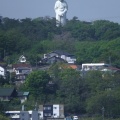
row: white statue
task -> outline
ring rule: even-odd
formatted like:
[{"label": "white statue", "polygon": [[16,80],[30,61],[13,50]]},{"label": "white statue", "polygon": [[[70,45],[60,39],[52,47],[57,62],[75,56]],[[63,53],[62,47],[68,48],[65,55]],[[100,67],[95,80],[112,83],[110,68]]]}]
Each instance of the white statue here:
[{"label": "white statue", "polygon": [[65,0],[57,0],[55,4],[54,11],[55,9],[56,17],[56,26],[60,26],[60,25],[64,26],[66,23],[66,15],[68,8],[68,6]]}]

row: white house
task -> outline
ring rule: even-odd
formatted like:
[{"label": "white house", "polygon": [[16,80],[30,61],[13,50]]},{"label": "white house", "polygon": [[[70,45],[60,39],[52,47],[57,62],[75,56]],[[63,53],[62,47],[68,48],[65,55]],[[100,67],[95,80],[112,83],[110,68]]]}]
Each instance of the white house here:
[{"label": "white house", "polygon": [[13,67],[13,72],[15,72],[17,80],[21,80],[24,81],[28,75],[32,72],[32,68],[30,64],[24,63],[20,63],[16,64],[13,64],[12,69]]},{"label": "white house", "polygon": [[5,113],[11,120],[15,120],[15,119],[19,120],[20,118],[20,111],[6,111]]},{"label": "white house", "polygon": [[38,110],[40,114],[40,119],[49,118],[64,118],[64,105],[60,104],[55,104],[51,105],[39,105],[39,109]]},{"label": "white house", "polygon": [[26,62],[26,57],[22,55],[19,57],[19,62],[24,63]]},{"label": "white house", "polygon": [[5,113],[10,119],[11,120],[39,120],[39,115],[38,111],[33,110],[35,111],[31,110],[27,111],[21,110],[23,111],[6,111]]},{"label": "white house", "polygon": [[96,70],[101,70],[105,68],[106,67],[111,66],[109,64],[103,63],[84,63],[86,64],[82,64],[82,71]]},{"label": "white house", "polygon": [[5,76],[5,69],[4,68],[0,66],[0,76],[6,77]]}]

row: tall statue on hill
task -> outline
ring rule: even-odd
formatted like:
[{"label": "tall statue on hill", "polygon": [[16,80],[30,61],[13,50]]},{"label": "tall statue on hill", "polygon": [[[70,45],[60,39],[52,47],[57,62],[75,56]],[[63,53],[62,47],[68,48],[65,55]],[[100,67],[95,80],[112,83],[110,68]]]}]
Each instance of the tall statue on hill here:
[{"label": "tall statue on hill", "polygon": [[57,0],[55,4],[54,11],[55,9],[56,17],[56,26],[59,27],[60,25],[63,26],[66,24],[66,14],[68,10],[68,6],[66,1],[64,0]]}]

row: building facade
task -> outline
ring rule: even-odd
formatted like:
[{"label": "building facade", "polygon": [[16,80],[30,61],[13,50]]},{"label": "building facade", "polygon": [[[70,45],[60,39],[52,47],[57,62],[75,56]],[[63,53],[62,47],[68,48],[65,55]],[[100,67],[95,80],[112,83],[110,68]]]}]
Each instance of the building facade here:
[{"label": "building facade", "polygon": [[46,119],[49,118],[64,118],[64,105],[60,104],[54,104],[52,105],[40,105],[39,108],[40,117],[41,119],[46,118]]},{"label": "building facade", "polygon": [[6,116],[7,116],[12,120],[52,120],[50,119],[55,120],[64,120],[64,105],[60,104],[55,104],[51,105],[39,105],[39,108],[35,110],[24,111],[24,106],[22,106],[22,110],[20,111],[7,111],[5,112]]}]

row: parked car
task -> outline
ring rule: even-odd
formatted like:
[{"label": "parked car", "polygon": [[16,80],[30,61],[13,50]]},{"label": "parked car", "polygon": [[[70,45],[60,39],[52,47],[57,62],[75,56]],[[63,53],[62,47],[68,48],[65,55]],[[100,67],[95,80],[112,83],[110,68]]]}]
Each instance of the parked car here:
[{"label": "parked car", "polygon": [[78,120],[78,116],[73,116],[73,120]]}]

